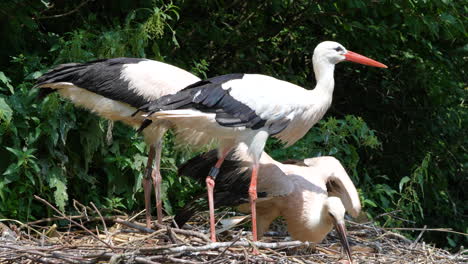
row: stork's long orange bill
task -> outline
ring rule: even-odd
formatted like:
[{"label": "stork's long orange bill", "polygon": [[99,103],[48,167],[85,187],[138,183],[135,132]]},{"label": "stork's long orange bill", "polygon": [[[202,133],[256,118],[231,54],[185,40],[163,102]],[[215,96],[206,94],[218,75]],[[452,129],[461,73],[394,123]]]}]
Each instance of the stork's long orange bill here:
[{"label": "stork's long orange bill", "polygon": [[344,55],[346,59],[345,60],[354,62],[359,63],[365,65],[376,67],[384,68],[388,68],[387,66],[379,62],[354,52],[348,50],[346,54],[344,54]]}]

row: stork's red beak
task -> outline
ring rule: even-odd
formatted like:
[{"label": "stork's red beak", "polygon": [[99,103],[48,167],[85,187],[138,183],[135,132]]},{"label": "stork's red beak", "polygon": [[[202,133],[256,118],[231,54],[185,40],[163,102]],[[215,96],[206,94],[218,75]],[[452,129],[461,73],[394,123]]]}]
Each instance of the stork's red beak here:
[{"label": "stork's red beak", "polygon": [[349,261],[352,264],[352,257],[350,247],[348,242],[346,228],[344,224],[336,223],[335,222],[335,227],[339,236],[342,246],[345,251]]},{"label": "stork's red beak", "polygon": [[371,59],[359,54],[348,50],[346,54],[344,54],[345,58],[345,60],[354,62],[359,63],[365,65],[376,67],[384,68],[388,68],[387,66],[381,63]]}]

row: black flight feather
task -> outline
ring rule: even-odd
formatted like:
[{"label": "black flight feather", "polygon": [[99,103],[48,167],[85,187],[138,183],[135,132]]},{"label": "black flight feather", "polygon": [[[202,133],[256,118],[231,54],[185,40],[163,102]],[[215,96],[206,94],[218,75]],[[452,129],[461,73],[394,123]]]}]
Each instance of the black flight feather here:
[{"label": "black flight feather", "polygon": [[43,99],[50,94],[56,91],[55,89],[49,88],[43,88],[39,90],[37,98],[38,97],[39,99]]},{"label": "black flight feather", "polygon": [[140,133],[147,127],[152,123],[152,120],[148,119],[145,119],[137,130],[137,133]]},{"label": "black flight feather", "polygon": [[[229,127],[239,127],[243,126],[248,128],[257,129],[264,127],[266,121],[258,116],[253,109],[231,96],[230,93],[231,89],[224,89],[223,84],[229,81],[243,78],[244,74],[227,74],[200,81],[190,85],[173,95],[167,95],[144,105],[139,108],[139,110],[151,114],[158,111],[167,110],[184,109],[193,108],[208,113],[216,113],[215,120],[219,125]],[[272,131],[276,133],[279,130],[275,127]]]},{"label": "black flight feather", "polygon": [[124,66],[128,64],[135,64],[147,60],[138,58],[123,58],[105,59],[97,60],[84,63],[69,63],[60,65],[38,78],[35,86],[39,86],[49,84],[61,82],[69,82],[76,86],[110,99],[125,103],[137,108],[149,102],[149,101],[139,94],[133,89],[129,89],[129,81],[122,78],[122,71]]},{"label": "black flight feather", "polygon": [[[226,158],[221,167],[218,175],[215,180],[214,199],[215,207],[234,206],[249,202],[249,196],[248,191],[250,183],[250,179],[251,171],[249,163],[237,160],[236,161],[231,152]],[[217,149],[201,154],[181,165],[178,171],[179,175],[184,175],[194,179],[199,183],[204,185],[206,177],[212,167],[218,159]],[[183,226],[193,215],[199,211],[206,209],[205,205],[195,201],[188,204],[175,215],[175,220],[179,227]],[[262,198],[268,195],[263,192],[259,192],[257,197]],[[207,194],[200,196],[205,198]]]}]

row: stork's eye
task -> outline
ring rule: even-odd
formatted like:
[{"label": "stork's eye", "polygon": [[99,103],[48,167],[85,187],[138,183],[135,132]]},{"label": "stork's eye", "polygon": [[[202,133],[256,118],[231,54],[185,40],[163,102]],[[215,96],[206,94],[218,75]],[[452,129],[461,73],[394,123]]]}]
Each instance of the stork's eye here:
[{"label": "stork's eye", "polygon": [[334,50],[338,52],[343,51],[343,48],[341,47],[336,47]]}]

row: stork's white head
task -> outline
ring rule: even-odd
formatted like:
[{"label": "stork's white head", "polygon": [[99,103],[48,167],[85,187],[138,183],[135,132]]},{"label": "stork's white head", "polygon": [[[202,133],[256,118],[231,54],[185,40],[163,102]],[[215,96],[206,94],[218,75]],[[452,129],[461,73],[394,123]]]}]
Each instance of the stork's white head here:
[{"label": "stork's white head", "polygon": [[314,60],[319,58],[327,61],[332,64],[336,64],[346,59],[344,55],[348,52],[347,51],[345,47],[339,43],[331,41],[324,41],[317,45],[317,46],[314,51]]},{"label": "stork's white head", "polygon": [[336,229],[340,239],[343,247],[347,255],[350,262],[352,262],[352,257],[351,252],[347,238],[347,236],[344,218],[345,212],[345,208],[340,198],[336,197],[330,196],[327,200],[325,205],[328,210],[328,217],[333,223]]},{"label": "stork's white head", "polygon": [[331,197],[328,197],[325,205],[328,213],[331,218],[330,220],[334,223],[344,223],[345,208],[340,198],[333,196],[329,196]]},{"label": "stork's white head", "polygon": [[333,65],[345,60],[354,62],[370,66],[376,67],[387,68],[387,66],[381,63],[366,57],[354,52],[347,50],[344,46],[339,43],[331,41],[324,41],[317,45],[314,51],[313,59],[314,63],[317,62],[325,62],[329,63]]}]

